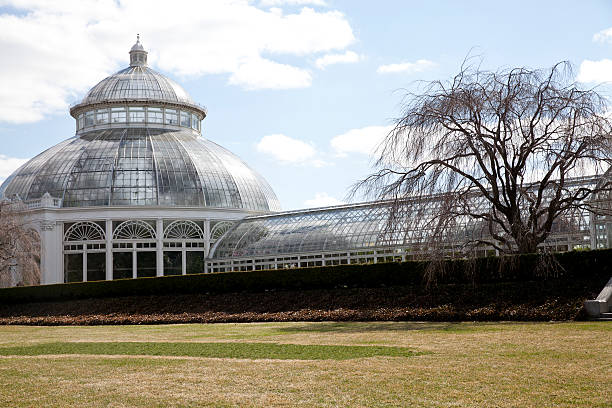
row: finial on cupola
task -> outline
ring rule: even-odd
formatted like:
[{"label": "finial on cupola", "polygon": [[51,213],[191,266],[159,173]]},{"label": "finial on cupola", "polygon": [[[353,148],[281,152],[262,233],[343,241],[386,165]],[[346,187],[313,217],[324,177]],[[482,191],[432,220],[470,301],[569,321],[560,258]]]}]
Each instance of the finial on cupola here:
[{"label": "finial on cupola", "polygon": [[137,41],[132,47],[129,53],[130,55],[130,66],[134,67],[135,66],[147,66],[147,53],[140,42],[140,36],[141,35],[137,34]]}]

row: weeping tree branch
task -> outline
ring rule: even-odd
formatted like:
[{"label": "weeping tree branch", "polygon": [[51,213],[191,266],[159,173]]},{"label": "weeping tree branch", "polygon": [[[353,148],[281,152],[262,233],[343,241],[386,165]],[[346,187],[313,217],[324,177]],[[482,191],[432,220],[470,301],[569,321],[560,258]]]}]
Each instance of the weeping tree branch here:
[{"label": "weeping tree branch", "polygon": [[25,208],[22,202],[0,201],[0,287],[5,287],[13,285],[32,285],[40,283],[40,271],[39,266],[40,258],[40,241],[38,233],[29,226],[23,214]]},{"label": "weeping tree branch", "polygon": [[[352,194],[362,193],[376,199],[392,199],[394,203],[388,225],[389,230],[398,223],[411,224],[423,231],[421,243],[433,253],[448,249],[449,242],[469,251],[485,245],[502,253],[533,253],[550,235],[554,228],[581,211],[597,211],[597,207],[589,204],[593,198],[610,193],[611,179],[603,176],[612,163],[612,122],[606,115],[607,106],[604,98],[593,89],[584,89],[574,82],[571,66],[562,61],[546,71],[521,68],[491,72],[463,65],[459,73],[448,82],[436,81],[427,83],[422,94],[409,93],[404,100],[403,112],[379,148],[374,172],[354,186]],[[572,181],[583,175],[602,175],[602,182],[592,185],[578,185]]]}]

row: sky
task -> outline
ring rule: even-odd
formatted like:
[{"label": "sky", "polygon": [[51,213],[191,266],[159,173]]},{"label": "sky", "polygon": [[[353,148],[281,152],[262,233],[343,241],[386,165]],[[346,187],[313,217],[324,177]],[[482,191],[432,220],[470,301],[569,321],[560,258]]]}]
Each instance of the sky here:
[{"label": "sky", "polygon": [[362,199],[347,197],[352,185],[372,172],[375,149],[401,112],[401,104],[408,91],[419,91],[424,81],[447,80],[457,73],[466,57],[476,57],[482,69],[522,67],[547,68],[562,60],[574,65],[576,82],[606,91],[612,81],[612,1],[528,1],[292,0],[251,0],[96,1],[0,0],[0,182],[25,161],[75,134],[75,124],[68,112],[99,80],[129,65],[129,50],[139,32],[152,68],[179,82],[196,102],[207,107],[209,113],[203,123],[203,136],[236,153],[271,184],[285,210],[331,205]]}]

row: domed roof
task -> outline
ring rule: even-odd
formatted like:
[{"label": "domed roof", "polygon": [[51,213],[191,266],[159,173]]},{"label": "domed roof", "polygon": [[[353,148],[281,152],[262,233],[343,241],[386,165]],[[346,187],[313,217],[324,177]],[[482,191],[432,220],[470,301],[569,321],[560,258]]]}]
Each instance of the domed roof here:
[{"label": "domed roof", "polygon": [[130,66],[102,80],[89,91],[80,104],[81,105],[117,101],[136,100],[141,101],[152,100],[164,102],[187,104],[192,105],[197,105],[182,87],[172,80],[146,66]]},{"label": "domed roof", "polygon": [[17,195],[24,200],[39,199],[47,192],[54,197],[63,199],[62,207],[115,206],[171,206],[229,208],[260,212],[278,211],[280,207],[278,200],[268,183],[235,155],[218,145],[199,136],[191,130],[171,130],[144,128],[115,128],[92,131],[69,139],[38,155],[25,164],[3,183],[0,189],[0,196],[11,197]]},{"label": "domed roof", "polygon": [[147,53],[140,42],[140,36],[130,50],[130,66],[117,72],[101,81],[90,90],[80,103],[72,107],[71,112],[78,110],[85,105],[113,102],[139,101],[146,102],[157,102],[177,104],[185,104],[203,111],[203,108],[198,106],[184,89],[177,83],[147,66]]}]

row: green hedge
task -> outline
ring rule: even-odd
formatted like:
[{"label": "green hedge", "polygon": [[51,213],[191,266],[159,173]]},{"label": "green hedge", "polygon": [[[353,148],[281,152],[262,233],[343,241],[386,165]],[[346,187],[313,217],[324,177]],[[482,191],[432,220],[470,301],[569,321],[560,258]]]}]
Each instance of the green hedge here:
[{"label": "green hedge", "polygon": [[[347,265],[291,269],[190,275],[46,285],[0,289],[0,303],[15,303],[92,298],[181,293],[205,293],[258,292],[268,290],[288,290],[321,289],[344,287],[366,287],[420,285],[425,283],[426,262],[413,261],[400,263],[385,263],[361,265]],[[550,279],[559,280],[574,280],[596,279],[604,284],[612,274],[612,250],[571,252],[554,255],[560,267],[554,274],[542,274],[536,267],[539,255],[526,255],[500,258],[496,257],[480,258],[472,261],[460,260],[444,262],[443,272],[437,276],[436,284],[465,283],[477,284],[484,283],[534,281]]]}]

